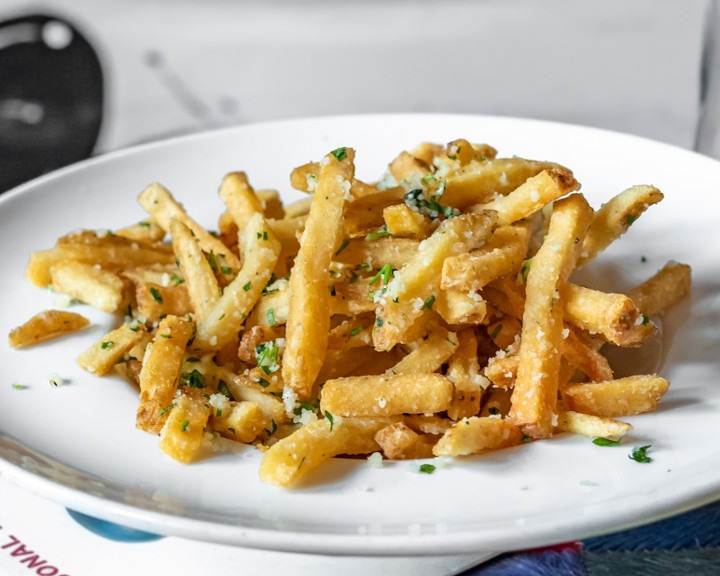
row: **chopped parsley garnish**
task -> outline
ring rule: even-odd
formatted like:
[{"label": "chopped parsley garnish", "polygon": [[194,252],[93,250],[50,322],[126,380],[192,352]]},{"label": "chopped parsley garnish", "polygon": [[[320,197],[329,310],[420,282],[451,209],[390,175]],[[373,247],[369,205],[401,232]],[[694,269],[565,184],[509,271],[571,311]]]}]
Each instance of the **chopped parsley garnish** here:
[{"label": "chopped parsley garnish", "polygon": [[387,285],[392,277],[393,273],[395,269],[390,264],[386,264],[370,279],[368,284],[372,285],[380,279],[383,285]]},{"label": "chopped parsley garnish", "polygon": [[271,420],[271,427],[268,431],[268,429],[265,429],[266,433],[270,436],[274,434],[276,431],[278,427],[275,421],[276,420]]},{"label": "chopped parsley garnish", "polygon": [[430,173],[428,173],[421,178],[421,182],[426,185],[429,185],[435,183],[436,181],[434,174]]},{"label": "chopped parsley garnish", "polygon": [[366,235],[365,240],[370,241],[375,241],[390,234],[388,230],[386,225],[384,225],[372,232],[371,232]]},{"label": "chopped parsley garnish", "polygon": [[604,437],[597,437],[592,440],[593,444],[604,447],[617,446],[620,444],[620,440],[614,440]]},{"label": "chopped parsley garnish", "polygon": [[258,367],[259,367],[267,374],[271,374],[277,371],[279,368],[278,359],[279,361],[279,347],[272,341],[256,345],[255,352]]},{"label": "chopped parsley garnish", "polygon": [[628,226],[632,225],[637,218],[637,217],[631,214],[628,214],[626,218],[626,222]]},{"label": "chopped parsley garnish", "polygon": [[268,322],[271,326],[276,324],[276,319],[274,313],[274,308],[269,308],[266,314]]},{"label": "chopped parsley garnish", "polygon": [[433,219],[435,219],[442,215],[446,218],[450,218],[457,215],[461,212],[455,208],[441,205],[437,200],[439,195],[432,196],[428,199],[421,188],[409,191],[405,194],[404,199],[405,204],[413,211],[426,215]]},{"label": "chopped parsley garnish", "polygon": [[207,256],[207,260],[210,266],[213,271],[217,271],[218,270],[218,266],[217,259],[213,251],[211,251]]},{"label": "chopped parsley garnish", "polygon": [[431,309],[435,301],[435,296],[431,294],[431,295],[426,298],[423,304],[422,310],[423,309]]},{"label": "chopped parsley garnish", "polygon": [[350,330],[349,334],[351,337],[354,336],[358,335],[362,330],[362,327],[358,326]]},{"label": "chopped parsley garnish", "polygon": [[383,325],[383,320],[381,317],[377,317],[375,323],[378,328],[381,328]]},{"label": "chopped parsley garnish", "polygon": [[266,388],[270,386],[270,382],[265,379],[261,377],[256,377],[256,380],[255,380],[261,387]]},{"label": "chopped parsley garnish", "polygon": [[231,268],[227,266],[222,266],[220,269],[223,275],[231,275],[232,273],[232,268]]},{"label": "chopped parsley garnish", "polygon": [[643,263],[646,263],[648,259],[647,258],[647,257],[643,255],[640,257],[640,261]]},{"label": "chopped parsley garnish", "polygon": [[642,315],[642,321],[641,319],[642,325],[645,325],[649,323],[650,321],[649,317],[647,315],[643,314]]},{"label": "chopped parsley garnish", "polygon": [[162,409],[157,413],[157,417],[159,417],[170,411],[173,407],[174,409],[175,404],[171,404]]},{"label": "chopped parsley garnish", "polygon": [[327,410],[324,411],[324,416],[327,421],[328,419],[328,421],[330,425],[330,431],[333,431],[334,421],[332,414]]},{"label": "chopped parsley garnish", "polygon": [[200,361],[200,358],[196,357],[187,357],[185,360],[185,362],[190,363],[196,363]]},{"label": "chopped parsley garnish", "polygon": [[521,276],[523,281],[526,282],[529,271],[532,265],[532,258],[531,258],[524,261],[521,268],[520,273]]},{"label": "chopped parsley garnish", "polygon": [[633,460],[639,463],[647,463],[652,462],[652,457],[647,456],[647,452],[651,447],[651,445],[642,446],[633,448],[632,453],[628,457]]},{"label": "chopped parsley garnish", "polygon": [[336,251],[334,255],[337,256],[349,245],[349,239],[345,238],[342,242],[339,247]]},{"label": "chopped parsley garnish", "polygon": [[309,401],[299,401],[295,406],[293,412],[296,416],[300,416],[304,410],[305,411],[314,412],[317,408],[316,404]]},{"label": "chopped parsley garnish", "polygon": [[231,401],[235,400],[234,396],[233,395],[229,389],[227,384],[224,380],[220,379],[218,385],[218,392],[226,397]]},{"label": "chopped parsley garnish", "polygon": [[101,344],[101,349],[107,349],[112,347],[113,345],[114,347],[114,342],[112,341],[103,341]]},{"label": "chopped parsley garnish", "polygon": [[248,291],[252,288],[252,284],[250,281],[243,285],[243,290],[247,292]]},{"label": "chopped parsley garnish", "polygon": [[355,267],[356,270],[367,269],[368,269],[371,267],[370,263],[366,262],[362,262],[364,263],[357,264]]},{"label": "chopped parsley garnish", "polygon": [[150,287],[150,293],[154,301],[161,304],[163,303],[163,299],[160,290],[154,287]]},{"label": "chopped parsley garnish", "polygon": [[27,387],[19,383],[16,382],[12,384],[12,388],[16,390],[22,390],[26,388]]},{"label": "chopped parsley garnish", "polygon": [[500,333],[502,329],[503,325],[502,324],[498,324],[493,330],[490,335],[491,339],[495,340]]},{"label": "chopped parsley garnish", "polygon": [[268,235],[267,231],[262,231],[264,232],[257,232],[257,238],[259,239],[268,240]]},{"label": "chopped parsley garnish", "polygon": [[330,152],[338,161],[341,161],[347,158],[347,151],[346,147],[340,147]]},{"label": "chopped parsley garnish", "polygon": [[186,419],[181,422],[180,426],[179,426],[181,431],[186,432],[188,429],[190,423],[189,420]]},{"label": "chopped parsley garnish", "polygon": [[150,227],[150,223],[147,221],[140,221],[139,223],[138,221],[138,226],[145,227]]},{"label": "chopped parsley garnish", "polygon": [[185,385],[192,388],[196,388],[200,389],[205,387],[205,377],[198,369],[194,369],[190,372],[181,374],[180,380],[181,384]]},{"label": "chopped parsley garnish", "polygon": [[176,286],[184,282],[184,279],[180,276],[177,273],[173,272],[170,277],[170,280],[173,286]]},{"label": "chopped parsley garnish", "polygon": [[419,470],[420,473],[428,474],[432,474],[436,470],[436,466],[431,464],[430,464],[425,463],[420,465]]}]

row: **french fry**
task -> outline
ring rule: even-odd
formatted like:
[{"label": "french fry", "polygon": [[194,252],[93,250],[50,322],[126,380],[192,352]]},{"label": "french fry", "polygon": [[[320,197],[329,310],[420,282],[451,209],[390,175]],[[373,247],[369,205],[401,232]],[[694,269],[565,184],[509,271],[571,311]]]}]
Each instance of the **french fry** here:
[{"label": "french fry", "polygon": [[203,350],[216,350],[236,338],[248,315],[267,284],[278,257],[281,245],[261,214],[257,213],[251,217],[242,233],[242,240],[244,260],[243,265],[234,279],[223,291],[222,295],[208,311],[205,317],[197,326],[197,334],[193,345]]},{"label": "french fry", "polygon": [[433,449],[433,453],[437,456],[461,456],[473,454],[485,451],[510,447],[519,444],[522,438],[521,429],[511,421],[498,418],[482,417],[473,416],[473,417],[461,419],[445,432],[443,436],[437,443]]},{"label": "french fry", "polygon": [[654,186],[638,185],[627,189],[614,197],[597,210],[584,241],[578,264],[580,267],[593,259],[616,239],[627,231],[632,224],[648,207],[661,201],[664,195]]},{"label": "french fry", "polygon": [[365,236],[367,232],[384,224],[384,209],[393,205],[398,205],[403,202],[405,190],[399,187],[396,187],[354,199],[346,206],[344,217],[344,231],[350,237]]},{"label": "french fry", "polygon": [[663,315],[672,307],[689,294],[691,283],[691,269],[689,265],[670,261],[652,276],[629,292],[630,297],[645,316]]},{"label": "french fry", "polygon": [[475,251],[447,258],[443,265],[441,287],[446,290],[452,288],[468,291],[480,290],[496,278],[518,272],[527,254],[529,235],[529,223],[515,226],[502,226],[495,229],[485,245]]},{"label": "french fry", "polygon": [[318,184],[304,230],[300,248],[290,278],[290,299],[286,331],[286,346],[282,371],[284,381],[302,400],[309,397],[322,364],[323,354],[327,347],[330,316],[330,294],[328,277],[330,262],[340,243],[342,227],[342,216],[351,180],[354,174],[354,150],[343,149],[340,160],[333,154],[328,154],[321,169]]},{"label": "french fry", "polygon": [[453,385],[445,376],[433,373],[406,374],[375,376],[363,376],[339,378],[326,381],[322,388],[320,406],[321,410],[347,417],[386,416],[410,413],[419,414],[432,414],[447,410],[451,403],[453,395]]},{"label": "french fry", "polygon": [[128,296],[125,283],[117,274],[85,263],[74,261],[61,261],[50,267],[51,285],[55,291],[104,311],[112,313],[126,306],[128,300]]},{"label": "french fry", "polygon": [[437,293],[436,297],[432,304],[432,309],[438,313],[447,324],[452,325],[476,325],[482,323],[485,319],[487,315],[487,304],[476,291],[468,292],[452,289],[445,290],[441,289]]},{"label": "french fry", "polygon": [[367,269],[381,268],[386,265],[390,265],[394,268],[398,269],[410,259],[418,251],[419,241],[415,239],[405,238],[392,238],[382,237],[375,240],[357,239],[351,239],[346,247],[339,253],[334,255],[337,261],[354,266],[360,271]]},{"label": "french fry", "polygon": [[477,338],[473,329],[465,329],[457,333],[458,346],[448,362],[447,377],[454,385],[453,398],[447,412],[449,418],[456,421],[462,418],[477,415],[480,409],[481,398],[485,388],[489,383],[485,378],[481,376],[477,351]]},{"label": "french fry", "polygon": [[645,339],[655,332],[655,326],[648,316],[641,313],[631,298],[622,294],[607,293],[568,283],[560,289],[565,318],[575,326],[592,333],[599,333],[608,341],[620,346],[633,346],[638,345]]},{"label": "french fry", "polygon": [[249,182],[247,176],[244,172],[232,172],[225,175],[219,187],[219,194],[226,206],[228,211],[239,230],[244,229],[251,217],[256,213],[260,213],[264,215],[263,206]]},{"label": "french fry", "polygon": [[188,342],[193,335],[193,324],[187,320],[170,315],[161,320],[154,338],[145,355],[139,379],[140,389],[140,402],[137,412],[136,427],[151,433],[160,433],[167,416],[163,410],[172,404],[177,387]]},{"label": "french fry", "polygon": [[448,175],[443,196],[443,201],[446,205],[462,208],[487,202],[492,199],[493,194],[506,195],[517,188],[530,178],[535,176],[545,170],[555,167],[553,163],[536,161],[518,158],[497,158],[481,163],[471,164]]},{"label": "french fry", "polygon": [[433,456],[432,451],[432,444],[424,439],[424,437],[420,435],[402,422],[396,422],[381,429],[375,434],[374,439],[380,447],[385,457],[392,459],[403,459],[430,458]]},{"label": "french fry", "polygon": [[113,271],[154,264],[170,264],[174,262],[174,255],[169,247],[161,245],[146,245],[117,236],[102,238],[94,237],[91,241],[86,234],[81,241],[75,242],[68,242],[58,243],[54,248],[32,252],[26,270],[26,277],[34,286],[43,287],[49,286],[52,280],[50,271],[52,266],[62,261],[74,261],[101,267],[106,270]]},{"label": "french fry", "polygon": [[563,398],[568,409],[579,412],[596,416],[613,418],[633,415],[655,410],[659,402],[670,386],[667,379],[654,375],[636,375],[604,382],[569,385],[563,391]]},{"label": "french fry", "polygon": [[389,423],[387,419],[357,418],[343,418],[333,414],[331,419],[317,419],[305,425],[297,431],[273,444],[265,453],[260,466],[260,476],[263,481],[278,486],[289,487],[298,481],[302,476],[334,456],[341,454],[367,454],[380,449],[373,437],[378,431]]},{"label": "french fry", "polygon": [[173,219],[178,220],[187,226],[195,236],[203,251],[208,254],[212,253],[222,259],[224,264],[236,271],[240,266],[240,260],[229,248],[189,216],[185,210],[165,187],[158,183],[152,183],[139,195],[138,200],[140,204],[166,232],[170,232],[170,224]]},{"label": "french fry", "polygon": [[242,401],[238,402],[229,400],[222,394],[211,395],[209,402],[212,409],[209,421],[212,429],[229,439],[244,443],[253,442],[265,428],[267,424],[266,418],[257,402]]},{"label": "french fry", "polygon": [[160,433],[160,448],[167,454],[179,462],[188,463],[192,461],[202,444],[204,432],[211,410],[206,400],[202,395],[194,393],[183,393],[174,399],[173,406]]},{"label": "french fry", "polygon": [[141,325],[133,327],[124,323],[122,326],[108,333],[77,357],[76,362],[82,368],[96,375],[103,375],[108,373],[125,355],[131,348],[141,341],[146,333],[145,327]]},{"label": "french fry", "polygon": [[173,219],[170,223],[170,230],[173,248],[178,262],[184,276],[185,284],[195,317],[197,322],[202,322],[220,297],[221,289],[209,262],[206,258],[190,229],[179,220]]},{"label": "french fry", "polygon": [[605,438],[615,440],[619,440],[632,430],[632,425],[609,418],[600,417],[573,411],[566,410],[560,412],[558,416],[558,423],[557,428],[559,431],[572,433],[594,438]]},{"label": "french fry", "polygon": [[382,218],[389,233],[394,237],[406,237],[422,239],[426,238],[431,232],[431,224],[429,219],[424,215],[410,209],[405,203],[386,207],[383,211]]},{"label": "french fry", "polygon": [[391,368],[387,370],[386,374],[400,374],[431,373],[437,371],[457,349],[458,345],[457,335],[441,327],[438,327],[430,331],[426,338],[421,341],[418,347]]},{"label": "french fry", "polygon": [[556,294],[566,281],[577,260],[580,244],[578,240],[583,238],[592,217],[592,210],[581,195],[575,194],[556,202],[545,241],[533,260],[533,264],[527,276],[526,297],[519,354],[519,362],[512,399],[511,419],[529,436],[536,438],[551,436],[556,411],[563,319],[561,305],[555,305]]},{"label": "french fry", "polygon": [[78,313],[60,310],[46,310],[33,316],[20,326],[10,331],[8,339],[9,345],[15,348],[20,348],[29,346],[66,335],[86,328],[91,323],[88,319]]},{"label": "french fry", "polygon": [[552,167],[529,179],[505,196],[501,196],[487,203],[480,205],[477,209],[497,211],[498,217],[498,225],[508,225],[528,217],[541,209],[547,204],[578,189],[580,185],[575,179],[571,171],[561,167]]}]

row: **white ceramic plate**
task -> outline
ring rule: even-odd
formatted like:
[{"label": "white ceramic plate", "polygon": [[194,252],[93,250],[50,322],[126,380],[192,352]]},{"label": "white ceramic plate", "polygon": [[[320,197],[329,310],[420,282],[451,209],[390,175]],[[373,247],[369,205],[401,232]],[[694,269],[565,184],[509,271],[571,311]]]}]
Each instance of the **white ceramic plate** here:
[{"label": "white ceramic plate", "polygon": [[[336,460],[316,471],[300,488],[288,492],[258,482],[259,453],[249,447],[188,466],[180,465],[161,454],[156,437],[135,430],[136,392],[120,378],[93,378],[75,366],[74,357],[112,325],[112,317],[81,307],[95,323],[84,333],[23,351],[10,350],[4,337],[0,346],[0,472],[11,481],[87,514],[149,531],[244,546],[321,553],[364,554],[433,554],[511,550],[576,539],[648,522],[720,497],[720,446],[714,441],[720,409],[720,212],[719,208],[720,164],[686,151],[634,137],[592,129],[517,119],[442,115],[384,115],[300,120],[242,127],[150,145],[102,157],[34,181],[0,198],[0,240],[2,329],[5,333],[38,311],[56,304],[53,294],[31,287],[22,276],[29,252],[51,246],[58,236],[78,227],[115,228],[144,218],[134,198],[151,180],[163,182],[201,222],[214,228],[222,206],[216,192],[221,177],[230,170],[246,170],[256,188],[277,187],[290,198],[289,169],[341,146],[356,147],[359,178],[377,180],[394,154],[423,141],[446,142],[458,137],[491,143],[501,154],[555,160],[572,168],[594,207],[631,184],[655,183],[667,198],[639,219],[624,238],[592,264],[598,286],[623,288],[652,274],[669,259],[691,263],[694,271],[693,297],[670,314],[664,325],[666,358],[661,372],[673,382],[659,412],[628,419],[636,428],[620,448],[600,448],[583,438],[566,436],[450,463],[430,475],[417,473],[418,463],[399,461],[374,470],[362,461]],[[639,464],[627,458],[633,445],[651,444],[652,464]],[[49,372],[59,373],[68,383],[56,389],[47,383]]]}]

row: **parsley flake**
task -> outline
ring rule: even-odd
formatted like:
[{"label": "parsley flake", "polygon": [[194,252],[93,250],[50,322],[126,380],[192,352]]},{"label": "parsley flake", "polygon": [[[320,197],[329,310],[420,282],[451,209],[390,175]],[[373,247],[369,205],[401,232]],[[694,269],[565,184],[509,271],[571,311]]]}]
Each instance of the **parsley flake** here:
[{"label": "parsley flake", "polygon": [[430,464],[425,463],[420,465],[419,470],[420,473],[429,474],[435,473],[436,467],[437,466]]},{"label": "parsley flake", "polygon": [[384,225],[372,232],[371,232],[366,235],[365,240],[370,241],[375,241],[383,237],[390,235],[386,225]]},{"label": "parsley flake", "polygon": [[249,291],[252,287],[252,283],[250,281],[245,284],[242,287],[245,292]]},{"label": "parsley flake", "polygon": [[603,437],[595,437],[592,442],[596,445],[606,447],[616,446],[620,444],[620,440],[613,440],[609,438]]},{"label": "parsley flake", "polygon": [[325,419],[329,421],[330,427],[330,431],[333,431],[334,421],[332,414],[327,410],[325,410],[324,413]]},{"label": "parsley flake", "polygon": [[639,463],[648,463],[652,462],[652,457],[647,456],[647,452],[651,447],[651,445],[642,446],[633,448],[632,453],[628,457],[633,460]]},{"label": "parsley flake", "polygon": [[347,158],[347,151],[346,147],[340,147],[330,152],[338,161],[341,161]]},{"label": "parsley flake", "polygon": [[114,347],[114,342],[112,341],[103,341],[101,344],[101,349],[107,349],[112,347],[113,345]]},{"label": "parsley flake", "polygon": [[160,304],[164,303],[163,302],[162,294],[161,294],[160,290],[155,287],[150,287],[150,293],[154,301]]},{"label": "parsley flake", "polygon": [[182,421],[179,427],[181,431],[185,432],[188,430],[190,422],[188,422],[190,421],[186,419]]}]

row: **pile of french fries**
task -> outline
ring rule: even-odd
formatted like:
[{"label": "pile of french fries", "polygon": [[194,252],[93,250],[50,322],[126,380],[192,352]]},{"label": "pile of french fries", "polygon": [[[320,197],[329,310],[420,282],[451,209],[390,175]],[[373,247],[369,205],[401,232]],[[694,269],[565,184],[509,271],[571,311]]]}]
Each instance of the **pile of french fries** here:
[{"label": "pile of french fries", "polygon": [[[653,186],[632,186],[594,210],[578,191],[580,186],[570,170],[555,163],[514,157],[498,158],[495,148],[461,139],[443,145],[426,143],[396,156],[378,183],[356,180],[353,148],[339,148],[291,172],[291,184],[308,198],[284,206],[276,190],[255,190],[244,172],[227,173],[218,187],[224,206],[216,233],[201,226],[161,183],[150,184],[138,197],[148,219],[111,232],[86,230],[61,237],[53,248],[32,253],[26,273],[30,281],[125,319],[76,359],[79,365],[96,376],[120,372],[139,388],[136,428],[160,435],[160,449],[184,464],[208,455],[223,439],[255,445],[264,452],[259,474],[265,482],[289,487],[323,462],[337,455],[381,454],[385,459],[413,459],[478,454],[565,432],[620,440],[632,427],[618,418],[655,410],[670,384],[655,373],[616,378],[602,350],[604,344],[636,348],[656,332],[655,320],[690,292],[690,267],[672,261],[629,293],[608,293],[570,282],[571,272],[586,265],[625,232],[644,211],[664,198]],[[21,347],[85,327],[88,321],[68,309],[42,312],[10,334],[11,345]]]}]

